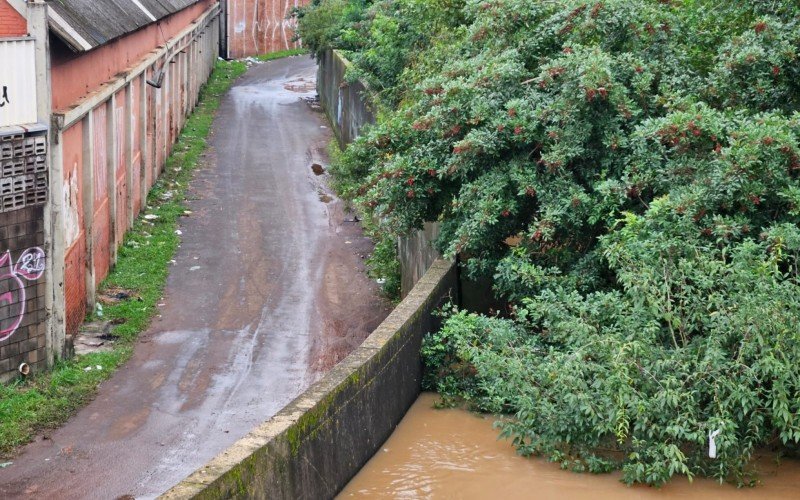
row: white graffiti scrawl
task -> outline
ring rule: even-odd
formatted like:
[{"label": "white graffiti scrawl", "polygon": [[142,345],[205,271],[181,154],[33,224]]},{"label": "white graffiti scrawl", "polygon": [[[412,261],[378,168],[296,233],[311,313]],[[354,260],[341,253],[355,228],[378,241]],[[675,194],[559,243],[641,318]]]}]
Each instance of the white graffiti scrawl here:
[{"label": "white graffiti scrawl", "polygon": [[22,323],[25,315],[26,293],[24,280],[29,281],[34,281],[39,279],[45,271],[45,252],[37,246],[24,251],[15,264],[12,258],[10,251],[6,251],[0,258],[0,342],[12,336]]}]

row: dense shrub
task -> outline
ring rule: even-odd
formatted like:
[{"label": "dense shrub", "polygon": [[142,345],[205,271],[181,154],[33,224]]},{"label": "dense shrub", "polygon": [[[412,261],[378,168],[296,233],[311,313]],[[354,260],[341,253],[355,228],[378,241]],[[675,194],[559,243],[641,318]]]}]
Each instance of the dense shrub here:
[{"label": "dense shrub", "polygon": [[463,23],[462,11],[465,0],[313,0],[309,6],[297,10],[296,15],[299,20],[298,35],[313,52],[318,54],[324,50],[333,48],[342,50],[353,63],[346,76],[349,80],[362,79],[374,92],[373,99],[390,107],[395,106],[402,96],[401,73],[416,62],[416,57],[436,39],[449,39],[451,30]]},{"label": "dense shrub", "polygon": [[[513,319],[486,318],[460,313],[450,317],[444,329],[428,339],[422,352],[432,374],[427,381],[447,394],[465,397],[487,410],[510,412],[518,417],[503,428],[522,452],[547,454],[573,467],[598,470],[621,466],[626,481],[659,484],[677,473],[748,482],[748,460],[756,447],[774,443],[793,448],[800,440],[800,285],[798,278],[800,195],[799,8],[790,1],[735,2],[639,0],[469,0],[462,11],[462,24],[444,44],[435,37],[401,74],[401,102],[344,153],[339,175],[349,180],[350,194],[387,229],[399,235],[433,219],[443,223],[439,245],[447,255],[468,255],[469,272],[494,276],[496,294],[513,304]],[[708,458],[708,434],[717,430],[718,458]],[[600,457],[598,448],[625,452]],[[421,64],[429,54],[435,64]]]}]

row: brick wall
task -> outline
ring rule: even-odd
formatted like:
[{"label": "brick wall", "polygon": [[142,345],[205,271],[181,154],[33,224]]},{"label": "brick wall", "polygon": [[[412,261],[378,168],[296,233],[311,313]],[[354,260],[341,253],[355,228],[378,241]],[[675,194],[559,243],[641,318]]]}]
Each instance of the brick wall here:
[{"label": "brick wall", "polygon": [[45,303],[46,285],[44,279],[46,256],[44,252],[44,208],[48,188],[46,154],[46,134],[40,133],[36,135],[15,134],[0,136],[0,381],[12,377],[21,363],[29,364],[32,370],[44,369],[46,365],[46,314]]},{"label": "brick wall", "polygon": [[27,21],[9,4],[7,0],[0,0],[0,37],[12,37],[23,36],[27,34]]}]

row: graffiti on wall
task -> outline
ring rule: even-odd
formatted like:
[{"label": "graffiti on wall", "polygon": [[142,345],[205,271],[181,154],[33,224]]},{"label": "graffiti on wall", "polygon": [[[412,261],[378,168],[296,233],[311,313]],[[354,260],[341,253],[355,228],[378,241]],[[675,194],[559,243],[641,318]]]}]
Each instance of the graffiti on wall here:
[{"label": "graffiti on wall", "polygon": [[68,175],[68,180],[64,182],[63,189],[64,224],[65,230],[66,248],[70,248],[78,238],[80,234],[79,202],[78,201],[79,191],[77,169],[77,161]]},{"label": "graffiti on wall", "polygon": [[12,102],[9,100],[8,91],[8,87],[3,85],[2,90],[2,97],[0,97],[0,107],[4,107],[6,104],[10,104]]},{"label": "graffiti on wall", "polygon": [[293,40],[296,21],[290,17],[291,9],[307,4],[309,0],[232,0],[228,5],[229,27],[229,56],[235,58],[243,57],[297,47],[299,43]]},{"label": "graffiti on wall", "polygon": [[0,342],[12,336],[22,323],[26,310],[26,296],[25,281],[36,281],[42,276],[45,270],[45,253],[41,248],[33,247],[24,251],[15,263],[9,250],[0,257]]}]

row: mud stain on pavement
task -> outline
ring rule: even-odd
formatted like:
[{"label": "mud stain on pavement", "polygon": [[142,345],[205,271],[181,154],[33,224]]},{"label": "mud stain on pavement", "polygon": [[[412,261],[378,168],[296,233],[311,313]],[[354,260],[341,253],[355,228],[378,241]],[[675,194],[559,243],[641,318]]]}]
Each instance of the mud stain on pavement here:
[{"label": "mud stain on pavement", "polygon": [[[319,334],[312,339],[311,364],[316,373],[322,374],[343,359],[367,337],[380,323],[390,310],[390,305],[380,295],[380,286],[371,280],[365,281],[365,258],[373,251],[373,243],[364,235],[360,225],[353,223],[355,216],[346,210],[346,204],[333,195],[325,183],[327,175],[311,181],[320,191],[320,200],[324,205],[329,227],[334,236],[329,240],[324,261],[324,269],[316,296],[313,331]],[[327,164],[326,145],[318,144],[313,157],[320,160],[319,164]]]},{"label": "mud stain on pavement", "polygon": [[150,408],[143,408],[135,412],[120,420],[118,425],[111,429],[107,437],[110,439],[117,440],[129,437],[134,432],[140,428],[150,415]]},{"label": "mud stain on pavement", "polygon": [[[170,273],[159,316],[141,337],[129,362],[101,386],[96,399],[60,429],[24,448],[11,466],[0,470],[0,498],[24,497],[32,490],[37,498],[152,498],[169,488],[286,405],[359,343],[388,314],[389,306],[379,297],[377,285],[366,277],[361,256],[371,252],[371,246],[355,224],[343,224],[341,204],[325,184],[327,176],[314,174],[309,164],[327,165],[324,152],[331,137],[323,116],[306,103],[314,99],[315,63],[308,57],[295,57],[253,66],[224,97],[209,140],[212,149],[190,185],[189,215],[181,219],[182,241]],[[58,451],[67,448],[74,451],[67,456]]]}]

